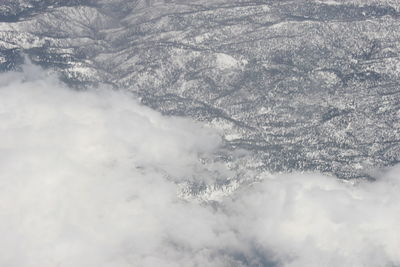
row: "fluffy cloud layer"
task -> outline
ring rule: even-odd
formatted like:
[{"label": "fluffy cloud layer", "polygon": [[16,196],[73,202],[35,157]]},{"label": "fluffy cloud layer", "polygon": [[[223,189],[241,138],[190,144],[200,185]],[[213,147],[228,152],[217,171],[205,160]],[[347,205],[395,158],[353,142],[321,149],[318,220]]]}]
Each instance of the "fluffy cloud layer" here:
[{"label": "fluffy cloud layer", "polygon": [[77,91],[64,87],[54,77],[49,77],[30,65],[24,73],[4,73],[0,77],[0,266],[15,267],[48,267],[203,266],[400,266],[400,185],[399,168],[394,168],[382,174],[377,182],[362,182],[355,185],[317,174],[301,174],[281,175],[259,174],[264,181],[241,187],[218,202],[201,203],[178,198],[179,185],[186,181],[212,183],[214,178],[207,176],[214,167],[223,175],[230,175],[229,171],[220,166],[205,166],[200,159],[212,155],[219,149],[220,138],[217,132],[187,119],[166,117],[141,105],[128,93],[106,89]]}]

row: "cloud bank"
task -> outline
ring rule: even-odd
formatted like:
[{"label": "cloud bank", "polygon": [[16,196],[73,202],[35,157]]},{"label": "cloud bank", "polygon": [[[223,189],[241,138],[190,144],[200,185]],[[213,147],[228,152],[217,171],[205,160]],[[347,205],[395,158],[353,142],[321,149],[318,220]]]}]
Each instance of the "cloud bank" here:
[{"label": "cloud bank", "polygon": [[48,267],[207,266],[374,266],[400,266],[400,167],[395,167],[381,174],[377,182],[346,183],[318,174],[287,174],[275,175],[261,173],[262,182],[242,186],[217,202],[188,201],[179,197],[180,184],[198,179],[205,183],[211,183],[217,178],[209,177],[210,169],[217,168],[220,175],[230,175],[229,170],[219,166],[205,166],[200,159],[212,155],[219,149],[221,140],[219,133],[187,119],[167,117],[140,105],[129,93],[107,89],[76,91],[68,88],[35,67],[27,66],[24,73],[4,73],[0,75],[0,266],[15,267]]}]

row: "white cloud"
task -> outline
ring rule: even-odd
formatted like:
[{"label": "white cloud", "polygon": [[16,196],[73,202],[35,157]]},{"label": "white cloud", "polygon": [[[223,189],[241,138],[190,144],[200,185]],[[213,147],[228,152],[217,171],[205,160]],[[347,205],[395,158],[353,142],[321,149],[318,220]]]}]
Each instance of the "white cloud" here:
[{"label": "white cloud", "polygon": [[230,174],[220,166],[205,166],[198,161],[200,157],[211,157],[220,146],[220,138],[217,132],[187,119],[167,117],[140,105],[128,93],[109,89],[77,91],[67,88],[31,65],[24,73],[0,73],[0,266],[15,267],[62,267],[187,266],[274,266],[324,266],[400,266],[400,194],[399,167],[381,175],[381,179],[374,183],[364,182],[354,185],[316,174],[263,175],[263,182],[241,187],[231,195],[224,198],[217,204],[184,201],[178,197],[179,183],[189,179],[212,183],[214,178],[208,177],[209,169],[216,168],[223,175]]}]

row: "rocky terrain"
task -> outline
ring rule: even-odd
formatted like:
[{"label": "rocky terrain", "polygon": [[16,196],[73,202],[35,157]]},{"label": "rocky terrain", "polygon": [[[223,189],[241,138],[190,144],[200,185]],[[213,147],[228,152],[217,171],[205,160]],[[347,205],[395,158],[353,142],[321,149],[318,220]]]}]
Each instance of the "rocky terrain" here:
[{"label": "rocky terrain", "polygon": [[242,148],[252,152],[252,160],[248,164],[271,172],[293,171],[319,171],[347,179],[364,177],[373,178],[372,169],[393,165],[400,162],[400,1],[394,1],[241,0],[171,0],[167,1],[137,0],[94,1],[88,0],[61,1],[53,0],[42,1],[36,0],[13,1],[5,0],[0,3],[0,71],[19,69],[26,55],[35,63],[60,74],[63,81],[78,89],[105,84],[131,91],[138,95],[143,103],[166,114],[193,117],[223,131],[227,150]]}]

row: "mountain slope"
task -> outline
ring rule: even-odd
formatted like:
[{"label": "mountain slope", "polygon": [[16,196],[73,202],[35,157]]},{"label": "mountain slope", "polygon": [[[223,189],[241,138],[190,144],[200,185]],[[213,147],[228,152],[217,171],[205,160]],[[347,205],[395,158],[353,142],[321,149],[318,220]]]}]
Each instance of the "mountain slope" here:
[{"label": "mountain slope", "polygon": [[261,162],[260,168],[272,171],[315,170],[334,174],[341,178],[369,177],[372,168],[395,165],[400,160],[400,56],[400,19],[400,4],[396,1],[223,1],[54,1],[5,1],[0,10],[0,68],[4,70],[19,68],[25,53],[36,63],[60,73],[66,82],[79,87],[105,83],[117,88],[125,88],[137,94],[144,104],[168,114],[193,117],[223,130],[227,149],[243,148],[252,152],[254,162]]}]

